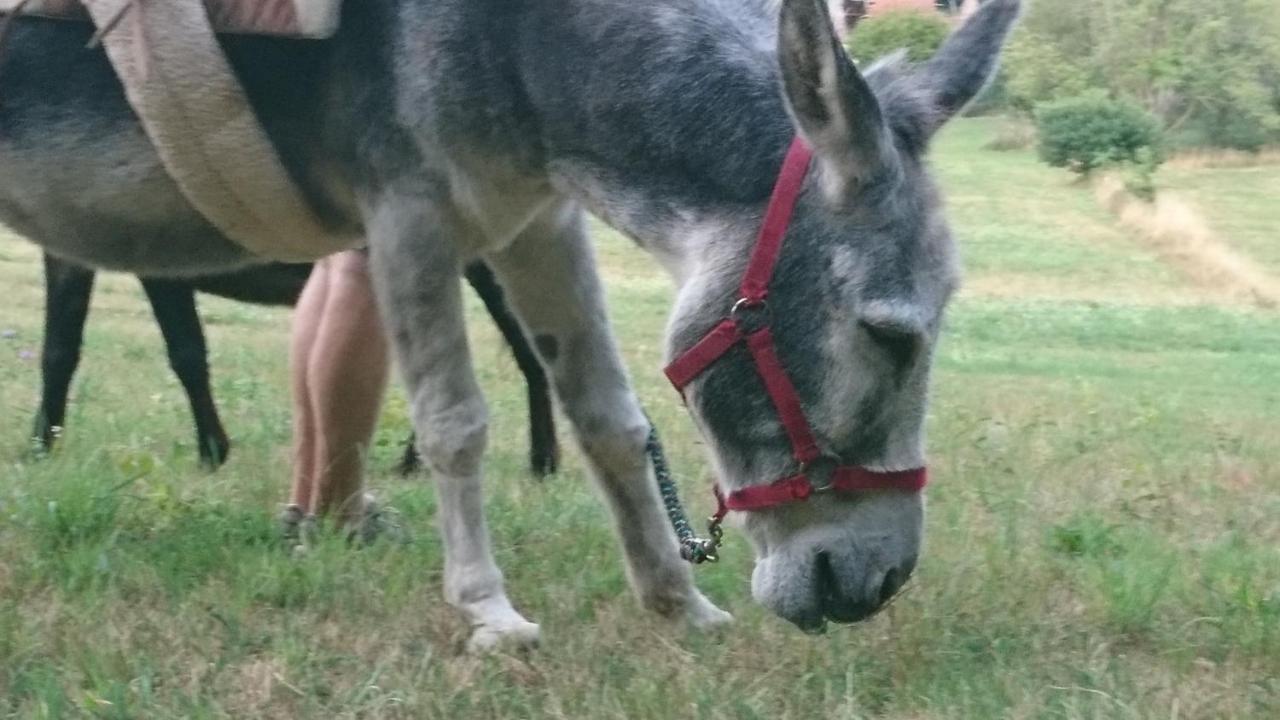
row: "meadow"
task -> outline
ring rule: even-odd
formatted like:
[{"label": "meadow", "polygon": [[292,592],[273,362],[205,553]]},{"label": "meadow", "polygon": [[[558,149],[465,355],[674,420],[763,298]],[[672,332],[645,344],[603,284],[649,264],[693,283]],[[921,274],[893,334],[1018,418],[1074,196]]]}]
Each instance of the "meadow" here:
[{"label": "meadow", "polygon": [[[750,551],[743,537],[730,529],[722,563],[697,569],[701,588],[738,618],[728,634],[696,637],[665,627],[630,598],[607,516],[572,449],[560,474],[539,483],[525,473],[525,407],[519,373],[473,297],[472,343],[493,414],[487,493],[495,547],[517,606],[543,627],[543,646],[533,653],[474,657],[462,653],[467,627],[440,598],[440,555],[430,478],[399,478],[390,471],[408,428],[403,392],[391,390],[371,462],[371,487],[400,511],[413,540],[355,550],[331,536],[298,559],[281,550],[274,520],[288,482],[287,313],[203,298],[217,397],[235,445],[229,464],[213,475],[199,470],[186,405],[136,281],[120,275],[100,278],[64,439],[51,458],[32,459],[25,441],[37,394],[43,288],[36,249],[14,238],[0,238],[0,638],[0,717],[11,718],[834,718],[1275,718],[1280,710],[1280,313],[1244,304],[1188,278],[1117,225],[1086,187],[1038,163],[1031,152],[984,150],[996,127],[988,120],[962,120],[943,133],[933,154],[967,264],[967,286],[952,307],[937,361],[930,424],[931,486],[926,553],[904,596],[872,621],[807,637],[754,605],[749,596]],[[612,316],[639,393],[660,428],[689,503],[700,516],[712,507],[697,434],[660,373],[661,331],[672,292],[667,278],[624,239],[597,227]],[[1280,275],[1280,213],[1258,177],[1280,178],[1280,165],[1255,169],[1183,168],[1167,171],[1178,194],[1208,209],[1208,221],[1224,239]]]}]

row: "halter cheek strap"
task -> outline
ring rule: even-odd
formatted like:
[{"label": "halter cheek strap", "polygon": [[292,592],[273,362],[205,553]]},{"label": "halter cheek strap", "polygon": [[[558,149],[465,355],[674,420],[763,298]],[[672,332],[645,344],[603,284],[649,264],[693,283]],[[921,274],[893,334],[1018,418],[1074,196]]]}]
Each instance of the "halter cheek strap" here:
[{"label": "halter cheek strap", "polygon": [[[776,351],[767,304],[768,287],[773,276],[781,248],[813,154],[800,137],[794,138],[779,173],[751,259],[740,285],[740,296],[725,319],[665,368],[665,374],[682,396],[686,387],[740,342],[745,344],[787,436],[799,471],[767,485],[751,486],[725,493],[717,486],[715,490],[719,506],[713,520],[716,525],[730,511],[752,511],[804,500],[820,492],[850,493],[877,490],[921,491],[928,479],[925,467],[888,472],[834,462],[822,485],[814,485],[810,470],[820,461],[832,457],[821,449],[805,416],[799,397]],[[748,313],[758,316],[749,324],[743,318]]]}]

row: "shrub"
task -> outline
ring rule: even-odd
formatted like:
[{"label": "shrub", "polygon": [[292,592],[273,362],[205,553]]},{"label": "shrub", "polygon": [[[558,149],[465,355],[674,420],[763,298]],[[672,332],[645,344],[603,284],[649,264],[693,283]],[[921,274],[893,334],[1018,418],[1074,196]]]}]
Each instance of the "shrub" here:
[{"label": "shrub", "polygon": [[1035,117],[1039,140],[1039,156],[1050,166],[1068,168],[1075,172],[1086,175],[1099,167],[1121,164],[1144,168],[1148,174],[1163,161],[1160,151],[1160,130],[1156,119],[1135,105],[1097,95],[1088,95],[1042,104],[1036,108]]},{"label": "shrub", "polygon": [[860,63],[868,63],[900,49],[906,49],[909,61],[916,62],[926,60],[935,53],[949,33],[950,25],[940,14],[905,11],[896,11],[865,19],[858,23],[848,42],[849,53]]}]

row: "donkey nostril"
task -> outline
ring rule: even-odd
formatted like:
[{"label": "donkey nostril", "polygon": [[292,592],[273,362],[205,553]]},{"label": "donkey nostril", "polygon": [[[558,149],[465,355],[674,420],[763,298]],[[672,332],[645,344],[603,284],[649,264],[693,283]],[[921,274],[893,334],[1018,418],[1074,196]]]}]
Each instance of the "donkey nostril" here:
[{"label": "donkey nostril", "polygon": [[886,603],[893,598],[902,587],[905,581],[907,574],[895,569],[890,569],[886,574],[883,584],[880,590],[880,595],[879,600],[880,604]]},{"label": "donkey nostril", "polygon": [[816,589],[821,597],[826,597],[834,593],[838,584],[829,554],[824,551],[818,553],[815,559],[815,581]]}]

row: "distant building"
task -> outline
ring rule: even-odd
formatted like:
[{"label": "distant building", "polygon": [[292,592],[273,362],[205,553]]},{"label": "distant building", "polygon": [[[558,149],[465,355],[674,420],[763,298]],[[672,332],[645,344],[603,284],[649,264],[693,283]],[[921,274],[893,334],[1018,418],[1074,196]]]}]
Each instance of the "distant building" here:
[{"label": "distant building", "polygon": [[864,1],[864,5],[869,5],[868,14],[872,16],[888,12],[902,12],[906,11],[927,13],[936,12],[946,7],[945,2],[940,4],[935,0],[872,0],[868,3]]},{"label": "distant building", "polygon": [[859,20],[890,12],[950,12],[953,7],[957,18],[962,18],[975,11],[981,0],[956,0],[952,3],[947,0],[829,0],[834,17],[842,21],[846,32],[854,27]]}]

